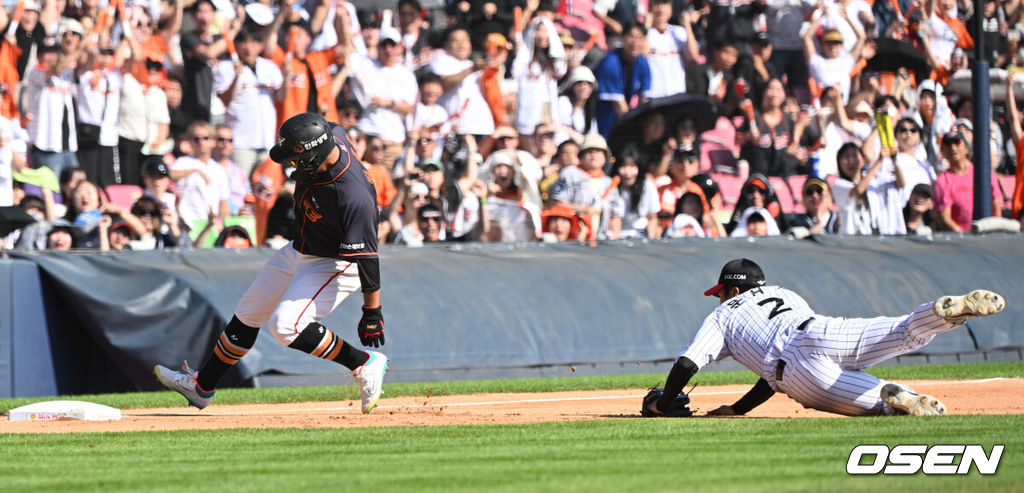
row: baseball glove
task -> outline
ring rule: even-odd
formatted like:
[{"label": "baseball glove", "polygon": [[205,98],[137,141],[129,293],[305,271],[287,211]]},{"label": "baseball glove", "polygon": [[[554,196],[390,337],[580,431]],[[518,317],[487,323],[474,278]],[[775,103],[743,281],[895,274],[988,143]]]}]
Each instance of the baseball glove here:
[{"label": "baseball glove", "polygon": [[651,410],[654,403],[661,399],[664,394],[664,388],[651,388],[648,393],[643,399],[641,411],[642,417],[690,417],[694,414],[687,406],[690,400],[687,394],[679,394],[673,401],[668,409],[664,409],[661,413],[657,413]]}]

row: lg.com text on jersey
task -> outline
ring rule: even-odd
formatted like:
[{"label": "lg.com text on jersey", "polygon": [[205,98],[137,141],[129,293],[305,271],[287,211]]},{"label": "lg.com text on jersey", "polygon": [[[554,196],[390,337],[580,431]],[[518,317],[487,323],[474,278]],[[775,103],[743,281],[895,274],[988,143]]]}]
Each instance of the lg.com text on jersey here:
[{"label": "lg.com text on jersey", "polygon": [[999,444],[991,446],[991,451],[987,453],[982,445],[897,445],[891,448],[881,444],[866,444],[855,447],[851,452],[847,463],[846,472],[851,475],[912,475],[920,471],[927,475],[968,475],[972,469],[983,475],[994,475],[997,471],[1004,447]]}]

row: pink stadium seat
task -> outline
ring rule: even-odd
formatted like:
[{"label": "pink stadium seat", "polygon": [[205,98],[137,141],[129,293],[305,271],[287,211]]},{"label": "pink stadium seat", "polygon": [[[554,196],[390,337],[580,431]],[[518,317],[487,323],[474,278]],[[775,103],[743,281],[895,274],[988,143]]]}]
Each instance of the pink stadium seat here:
[{"label": "pink stadium seat", "polygon": [[782,212],[787,213],[794,213],[794,193],[798,197],[799,191],[794,189],[791,193],[789,186],[783,178],[779,177],[769,177],[769,181],[774,189],[779,201]]},{"label": "pink stadium seat", "polygon": [[802,192],[803,186],[809,176],[806,175],[798,174],[789,176],[786,180],[799,203],[794,204],[794,213],[802,213],[806,212],[802,202],[799,197],[802,197]]},{"label": "pink stadium seat", "polygon": [[124,184],[118,185],[108,185],[104,189],[110,201],[129,210],[136,200],[142,196],[143,190],[140,186]]},{"label": "pink stadium seat", "polygon": [[741,189],[746,179],[728,174],[712,172],[710,176],[718,185],[723,201],[723,208],[730,210],[733,209],[740,195]]},{"label": "pink stadium seat", "polygon": [[739,149],[735,144],[736,129],[728,118],[720,117],[716,123],[716,127],[701,134],[702,147],[701,172],[735,173],[735,164]]},{"label": "pink stadium seat", "polygon": [[1004,198],[1012,199],[1015,190],[1016,180],[1015,175],[1005,175],[996,173],[996,177],[998,181],[998,185],[1002,190]]}]

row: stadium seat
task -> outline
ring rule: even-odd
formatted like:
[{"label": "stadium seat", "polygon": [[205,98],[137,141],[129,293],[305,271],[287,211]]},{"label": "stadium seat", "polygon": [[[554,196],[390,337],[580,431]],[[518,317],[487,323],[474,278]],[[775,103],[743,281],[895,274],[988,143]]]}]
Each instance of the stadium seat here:
[{"label": "stadium seat", "polygon": [[740,195],[745,179],[740,177],[729,174],[712,172],[710,176],[718,185],[723,201],[723,208],[731,210],[733,209]]},{"label": "stadium seat", "polygon": [[803,186],[809,175],[797,174],[796,175],[792,175],[786,178],[787,183],[789,184],[794,196],[798,203],[794,203],[794,213],[802,213],[806,212],[801,199]]},{"label": "stadium seat", "polygon": [[796,190],[791,191],[789,185],[782,177],[769,177],[769,182],[774,189],[779,201],[782,212],[789,214],[794,212],[794,194],[798,194],[800,192]]},{"label": "stadium seat", "polygon": [[110,201],[126,209],[130,209],[136,200],[142,196],[143,190],[140,186],[125,184],[114,184],[103,188],[107,196]]},{"label": "stadium seat", "polygon": [[1015,176],[1013,175],[995,174],[998,181],[998,186],[1001,188],[1004,198],[1012,199],[1015,190],[1016,180]]}]

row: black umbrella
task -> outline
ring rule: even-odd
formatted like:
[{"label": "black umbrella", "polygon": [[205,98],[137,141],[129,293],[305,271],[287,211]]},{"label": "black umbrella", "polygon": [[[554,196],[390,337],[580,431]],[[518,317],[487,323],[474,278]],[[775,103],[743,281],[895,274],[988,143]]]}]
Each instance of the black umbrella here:
[{"label": "black umbrella", "polygon": [[923,54],[909,42],[901,40],[885,38],[879,38],[874,41],[876,45],[876,54],[868,60],[863,70],[867,72],[898,72],[902,67],[914,73],[918,82],[928,79],[931,68]]},{"label": "black umbrella", "polygon": [[642,139],[641,135],[643,122],[651,113],[659,112],[664,116],[666,135],[671,135],[680,119],[687,117],[694,119],[698,134],[713,129],[719,116],[719,104],[706,96],[686,93],[652,99],[639,105],[635,108],[620,116],[612,130],[608,144],[613,154],[617,155],[620,150],[627,144],[631,142],[640,143]]},{"label": "black umbrella", "polygon": [[12,232],[22,228],[37,221],[36,219],[19,207],[13,206],[0,207],[0,237],[6,236]]}]

